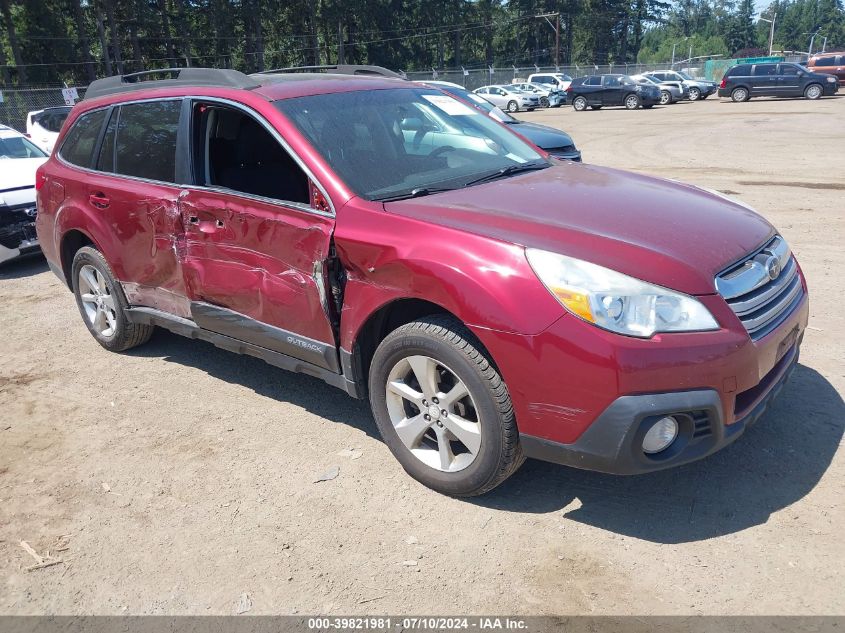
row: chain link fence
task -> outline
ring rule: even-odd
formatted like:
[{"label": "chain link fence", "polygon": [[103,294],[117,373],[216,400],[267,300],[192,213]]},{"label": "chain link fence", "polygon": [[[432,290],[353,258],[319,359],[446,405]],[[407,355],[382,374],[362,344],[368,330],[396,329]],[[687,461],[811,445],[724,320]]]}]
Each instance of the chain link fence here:
[{"label": "chain link fence", "polygon": [[[22,132],[26,132],[26,119],[29,112],[51,107],[66,105],[62,90],[63,86],[50,87],[19,89],[0,89],[0,124],[5,124]],[[79,99],[84,96],[85,88],[77,87]]]},{"label": "chain link fence", "polygon": [[598,74],[625,74],[632,75],[653,70],[662,70],[671,69],[671,64],[635,64],[582,65],[573,65],[554,67],[537,67],[531,66],[500,68],[442,70],[422,72],[406,72],[407,78],[415,81],[434,80],[447,81],[461,85],[470,90],[474,90],[485,85],[510,84],[516,79],[526,79],[530,74],[561,72],[574,78],[580,76]]}]

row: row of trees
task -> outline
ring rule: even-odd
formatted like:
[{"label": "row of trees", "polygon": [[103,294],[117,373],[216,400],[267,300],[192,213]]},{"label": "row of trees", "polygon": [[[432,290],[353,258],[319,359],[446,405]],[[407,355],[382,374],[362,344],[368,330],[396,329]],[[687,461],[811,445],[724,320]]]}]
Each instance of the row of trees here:
[{"label": "row of trees", "polygon": [[[401,70],[538,64],[568,63],[594,64],[668,60],[673,45],[685,53],[690,44],[698,54],[731,54],[740,49],[764,45],[769,25],[755,22],[752,0],[614,0],[0,0],[0,80],[5,85],[30,85],[63,82],[81,84],[103,75],[174,66],[209,66],[237,68],[248,72],[288,66],[333,63],[374,63]],[[841,0],[774,0],[770,10],[777,13],[776,46],[806,51],[806,33],[822,28],[830,45],[845,45],[845,19]]]},{"label": "row of trees", "polygon": [[772,45],[774,51],[808,52],[812,39],[814,52],[821,51],[824,45],[828,51],[845,49],[845,14],[841,0],[773,0],[760,16],[764,20],[756,19],[753,0],[741,0],[737,5],[719,0],[680,0],[664,16],[663,21],[649,30],[645,37],[639,54],[640,60],[645,62],[664,61],[670,58],[673,47],[685,58],[690,48],[698,55],[748,56],[768,53],[771,22],[764,21],[774,19],[775,23]]}]

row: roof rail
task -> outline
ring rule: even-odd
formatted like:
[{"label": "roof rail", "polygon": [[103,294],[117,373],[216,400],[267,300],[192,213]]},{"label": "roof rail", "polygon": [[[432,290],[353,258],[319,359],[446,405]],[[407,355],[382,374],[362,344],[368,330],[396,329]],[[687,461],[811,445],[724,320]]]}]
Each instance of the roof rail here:
[{"label": "roof rail", "polygon": [[249,90],[259,87],[258,83],[243,73],[230,69],[196,68],[167,68],[113,76],[91,82],[84,96],[86,100],[101,96],[157,87],[192,86],[214,86],[236,88]]},{"label": "roof rail", "polygon": [[255,74],[270,74],[325,71],[337,74],[369,76],[375,76],[406,79],[404,75],[390,70],[380,66],[372,65],[338,64],[340,65],[325,65],[305,66],[281,68],[262,71]]}]

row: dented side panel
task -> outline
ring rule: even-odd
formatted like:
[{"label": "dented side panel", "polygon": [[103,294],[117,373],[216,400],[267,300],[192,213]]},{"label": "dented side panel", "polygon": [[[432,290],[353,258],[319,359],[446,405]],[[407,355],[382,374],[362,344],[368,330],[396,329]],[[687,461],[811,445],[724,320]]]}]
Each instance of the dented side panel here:
[{"label": "dented side panel", "polygon": [[261,322],[334,346],[334,337],[325,301],[326,281],[323,263],[327,256],[334,222],[333,218],[273,202],[222,192],[196,189],[184,191],[180,199],[180,209],[185,232],[184,274],[189,298],[227,308]]}]

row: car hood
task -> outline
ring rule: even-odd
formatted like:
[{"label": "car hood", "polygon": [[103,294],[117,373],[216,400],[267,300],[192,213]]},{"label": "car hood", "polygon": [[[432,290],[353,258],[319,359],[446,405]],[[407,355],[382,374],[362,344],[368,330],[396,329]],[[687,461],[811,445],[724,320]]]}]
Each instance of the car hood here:
[{"label": "car hood", "polygon": [[38,167],[48,159],[43,157],[37,158],[0,159],[0,196],[6,190],[19,188],[29,186],[34,188],[35,180],[35,173]]},{"label": "car hood", "polygon": [[583,259],[647,281],[690,294],[711,294],[715,292],[714,277],[725,267],[766,242],[774,233],[773,227],[759,215],[742,205],[689,185],[592,165],[567,163],[471,187],[432,195],[422,198],[386,203],[384,208],[389,212],[528,247],[539,248]]},{"label": "car hood", "polygon": [[534,123],[520,121],[516,123],[505,123],[509,129],[523,136],[534,144],[543,149],[547,149],[563,147],[570,145],[574,145],[572,138],[563,131],[547,126]]}]

